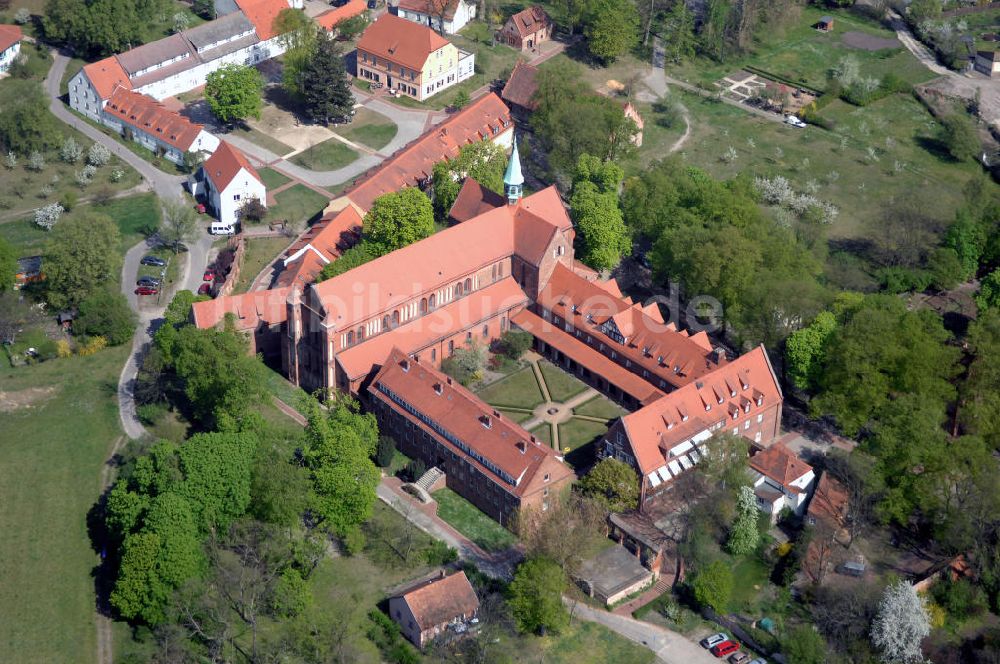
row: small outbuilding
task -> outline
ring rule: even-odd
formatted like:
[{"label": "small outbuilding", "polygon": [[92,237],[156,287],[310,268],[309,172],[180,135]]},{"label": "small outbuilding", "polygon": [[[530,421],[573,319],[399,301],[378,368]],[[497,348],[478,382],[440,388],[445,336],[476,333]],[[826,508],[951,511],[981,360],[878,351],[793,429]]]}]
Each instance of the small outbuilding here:
[{"label": "small outbuilding", "polygon": [[827,15],[821,17],[815,26],[817,30],[824,32],[828,32],[833,30],[834,24],[834,17]]},{"label": "small outbuilding", "polygon": [[989,77],[991,77],[1000,72],[1000,51],[993,51],[981,50],[976,53],[974,64],[974,70]]},{"label": "small outbuilding", "polygon": [[470,622],[476,619],[479,607],[478,598],[464,571],[447,576],[442,569],[441,574],[405,589],[388,599],[390,616],[400,627],[402,634],[417,647],[421,648],[450,627],[457,633],[466,631]]},{"label": "small outbuilding", "polygon": [[44,280],[44,275],[42,271],[42,256],[30,256],[17,259],[17,264],[14,288],[19,289],[30,283],[36,282]]}]

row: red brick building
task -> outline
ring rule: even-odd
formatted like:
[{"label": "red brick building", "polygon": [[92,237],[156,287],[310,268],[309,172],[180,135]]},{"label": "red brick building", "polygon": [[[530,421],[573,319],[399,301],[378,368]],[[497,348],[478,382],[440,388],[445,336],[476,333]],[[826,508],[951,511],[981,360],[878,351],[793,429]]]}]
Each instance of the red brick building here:
[{"label": "red brick building", "polygon": [[523,52],[536,50],[538,45],[551,39],[554,25],[551,19],[541,7],[534,6],[525,9],[511,16],[500,30],[496,34],[497,41],[508,45]]}]

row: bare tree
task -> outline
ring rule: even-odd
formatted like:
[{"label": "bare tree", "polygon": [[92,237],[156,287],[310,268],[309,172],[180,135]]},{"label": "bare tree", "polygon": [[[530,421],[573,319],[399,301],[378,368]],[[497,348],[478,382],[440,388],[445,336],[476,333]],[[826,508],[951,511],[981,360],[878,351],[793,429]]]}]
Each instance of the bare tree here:
[{"label": "bare tree", "polygon": [[578,494],[574,493],[563,498],[551,501],[548,510],[532,509],[522,510],[514,528],[525,543],[529,555],[544,556],[556,562],[571,576],[577,571],[582,563],[594,550],[596,545],[607,537],[607,511],[596,501]]}]

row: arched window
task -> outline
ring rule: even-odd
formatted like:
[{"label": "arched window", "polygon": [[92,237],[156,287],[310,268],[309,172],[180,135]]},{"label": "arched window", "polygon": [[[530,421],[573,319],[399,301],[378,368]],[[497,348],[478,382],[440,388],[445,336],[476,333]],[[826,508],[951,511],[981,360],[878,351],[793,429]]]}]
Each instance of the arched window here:
[{"label": "arched window", "polygon": [[471,293],[472,289],[472,283],[471,278],[467,278],[465,281],[464,285],[464,289],[466,293]]},{"label": "arched window", "polygon": [[463,293],[463,286],[461,282],[460,282],[455,285],[454,290],[456,299],[457,298],[462,297]]},{"label": "arched window", "polygon": [[498,264],[498,277],[501,278],[504,276],[504,265],[502,262]]},{"label": "arched window", "polygon": [[385,315],[382,320],[382,330],[384,331],[389,329],[390,325],[390,319],[389,315]]},{"label": "arched window", "polygon": [[359,343],[363,341],[365,338],[365,328],[363,325],[358,327],[357,334],[357,339]]},{"label": "arched window", "polygon": [[483,338],[488,338],[489,336],[489,328],[488,324],[483,326],[482,330],[482,334]]},{"label": "arched window", "polygon": [[492,267],[491,277],[494,282],[497,280],[497,272],[498,272],[496,263]]},{"label": "arched window", "polygon": [[428,299],[426,298],[422,298],[420,302],[420,313],[422,314],[426,314],[428,310]]},{"label": "arched window", "polygon": [[394,327],[399,325],[400,319],[400,315],[398,310],[397,310],[393,312],[392,317],[392,326]]},{"label": "arched window", "polygon": [[347,345],[350,346],[354,344],[355,342],[355,334],[353,330],[352,331],[348,331],[347,336]]},{"label": "arched window", "polygon": [[436,306],[436,296],[437,295],[433,294],[429,296],[429,310],[433,310]]}]

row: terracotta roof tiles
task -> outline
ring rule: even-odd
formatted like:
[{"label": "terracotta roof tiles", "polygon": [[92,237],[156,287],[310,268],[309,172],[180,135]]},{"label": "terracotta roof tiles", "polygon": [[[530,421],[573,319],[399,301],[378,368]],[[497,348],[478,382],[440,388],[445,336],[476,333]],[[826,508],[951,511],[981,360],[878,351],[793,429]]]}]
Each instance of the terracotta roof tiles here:
[{"label": "terracotta roof tiles", "polygon": [[449,212],[448,218],[451,223],[460,223],[478,216],[488,211],[506,205],[506,199],[499,194],[483,186],[471,177],[467,177],[463,183],[458,195]]},{"label": "terracotta roof tiles", "polygon": [[540,6],[531,6],[513,15],[508,19],[508,23],[512,23],[518,33],[523,38],[531,35],[552,21]]},{"label": "terracotta roof tiles", "polygon": [[437,18],[443,16],[445,20],[450,20],[454,18],[460,0],[399,0],[398,7],[405,10],[421,13]]},{"label": "terracotta roof tiles", "polygon": [[534,110],[537,104],[534,100],[534,96],[538,88],[537,76],[538,68],[519,60],[510,75],[501,93],[502,99],[509,104],[515,104],[529,110]]},{"label": "terracotta roof tiles", "polygon": [[274,21],[283,10],[290,8],[287,0],[236,0],[237,5],[244,14],[254,26],[258,36],[262,41],[271,39],[278,34],[274,27]]},{"label": "terracotta roof tiles", "polygon": [[132,86],[127,74],[114,55],[84,66],[83,71],[100,98],[104,100],[108,99],[119,86],[131,90]]},{"label": "terracotta roof tiles", "polygon": [[224,191],[241,170],[245,169],[255,178],[260,181],[260,177],[243,153],[226,141],[220,141],[219,147],[204,163],[202,167],[219,191]]},{"label": "terracotta roof tiles", "polygon": [[23,37],[22,29],[18,25],[0,24],[0,51],[1,53],[20,41]]},{"label": "terracotta roof tiles", "polygon": [[795,481],[813,470],[811,466],[802,460],[782,443],[777,442],[766,449],[757,453],[750,458],[749,464],[752,469],[773,480],[782,486],[787,487]]},{"label": "terracotta roof tiles", "polygon": [[315,17],[316,23],[323,29],[327,31],[332,31],[336,26],[340,22],[362,14],[367,10],[366,0],[350,0],[347,4],[329,10],[322,13]]},{"label": "terracotta roof tiles", "polygon": [[156,100],[148,96],[119,86],[111,96],[105,107],[105,112],[134,127],[184,152],[189,150],[197,137],[204,129],[203,125],[197,124],[173,111],[169,110]]},{"label": "terracotta roof tiles", "polygon": [[422,70],[427,59],[432,53],[450,44],[446,39],[427,26],[388,13],[382,15],[364,31],[358,43],[357,49],[417,71]]},{"label": "terracotta roof tiles", "polygon": [[407,604],[421,631],[446,623],[460,616],[470,617],[478,611],[480,601],[464,572],[461,571],[443,578],[436,578],[421,584],[416,588],[399,595]]}]

